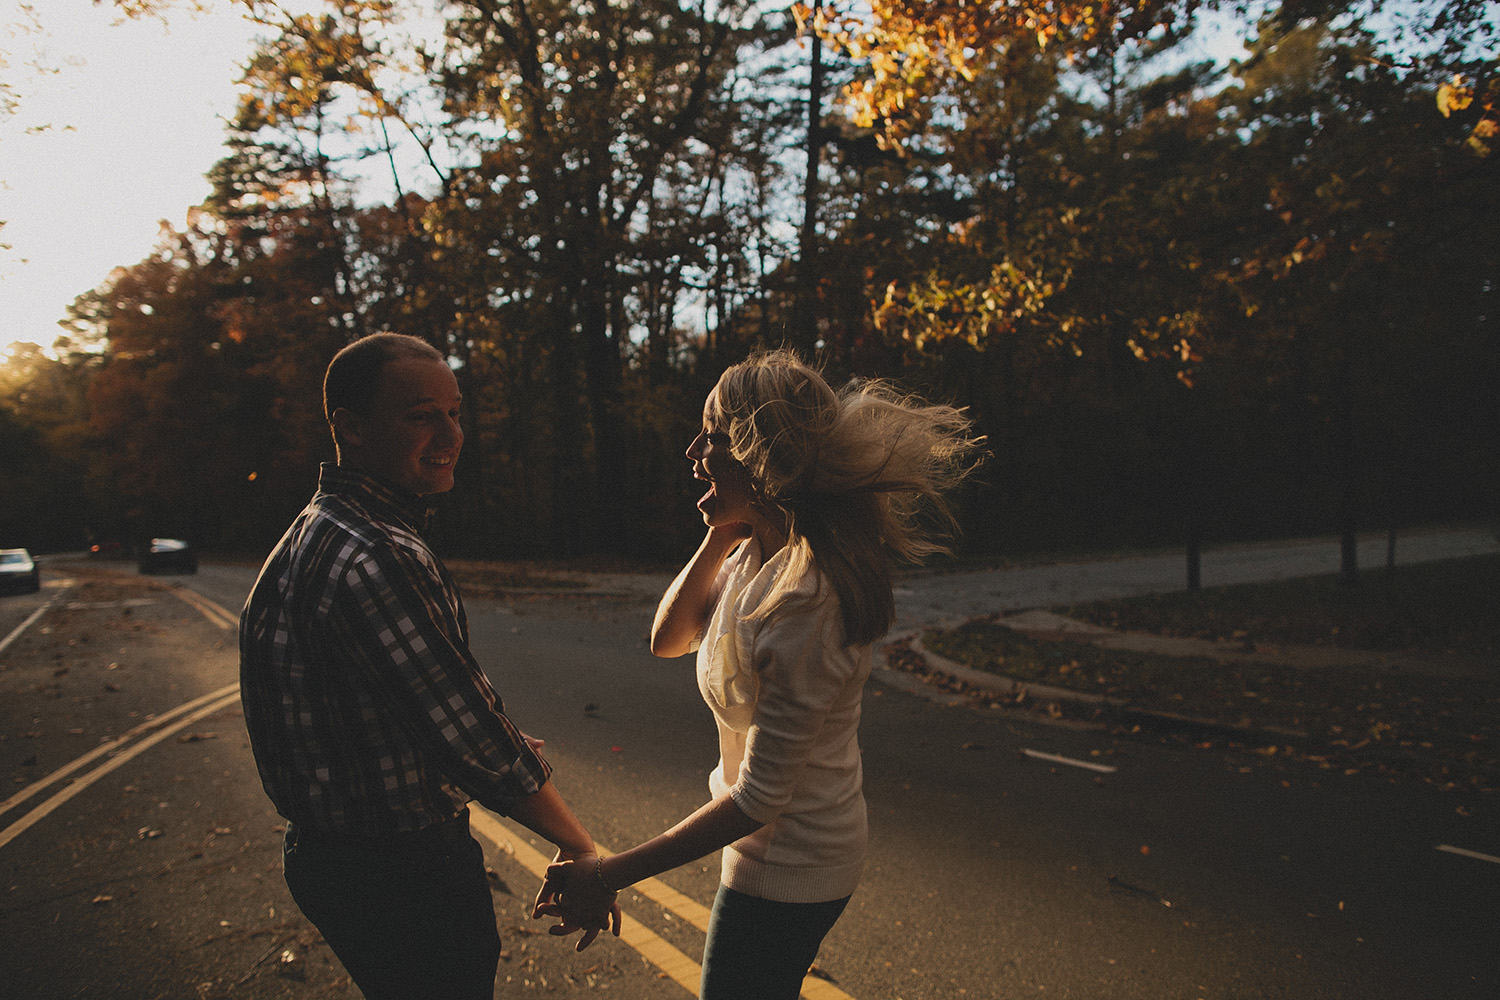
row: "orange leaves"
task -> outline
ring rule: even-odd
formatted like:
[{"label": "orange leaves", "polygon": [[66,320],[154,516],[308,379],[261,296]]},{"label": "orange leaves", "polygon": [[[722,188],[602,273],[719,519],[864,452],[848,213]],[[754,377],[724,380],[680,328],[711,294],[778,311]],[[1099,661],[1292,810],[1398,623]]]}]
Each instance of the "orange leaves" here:
[{"label": "orange leaves", "polygon": [[844,91],[845,104],[857,126],[869,128],[880,124],[882,149],[897,145],[916,128],[924,113],[923,99],[954,78],[972,82],[982,52],[1005,52],[1021,42],[1042,47],[1060,43],[1083,51],[1105,36],[1135,37],[1159,22],[1171,22],[1178,5],[1166,0],[1145,0],[1133,6],[1068,0],[872,0],[861,4],[809,1],[792,8],[800,30],[812,29],[853,58],[867,61],[871,76],[851,83]]},{"label": "orange leaves", "polygon": [[1467,110],[1472,104],[1474,96],[1473,88],[1463,76],[1455,76],[1452,81],[1442,84],[1438,89],[1436,97],[1439,111],[1445,118],[1450,117],[1453,112]]},{"label": "orange leaves", "polygon": [[1066,277],[1054,281],[1007,260],[994,264],[986,278],[974,282],[954,281],[934,272],[905,284],[890,282],[883,300],[873,304],[876,328],[898,337],[920,350],[929,345],[957,338],[981,351],[993,337],[1013,331],[1026,319],[1041,315],[1047,303],[1066,283]]},{"label": "orange leaves", "polygon": [[1478,99],[1480,116],[1472,129],[1468,141],[1470,148],[1480,156],[1487,156],[1491,150],[1493,141],[1500,133],[1500,123],[1497,119],[1496,103],[1500,95],[1500,83],[1492,76],[1483,92],[1477,92],[1473,81],[1464,76],[1455,75],[1452,80],[1441,85],[1437,90],[1436,99],[1439,112],[1447,119],[1457,113],[1471,111]]}]

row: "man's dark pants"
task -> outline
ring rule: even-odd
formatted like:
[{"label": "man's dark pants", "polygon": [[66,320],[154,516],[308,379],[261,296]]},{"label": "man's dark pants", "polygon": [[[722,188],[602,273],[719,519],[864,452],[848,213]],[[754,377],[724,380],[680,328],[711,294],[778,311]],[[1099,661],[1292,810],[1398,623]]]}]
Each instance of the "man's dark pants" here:
[{"label": "man's dark pants", "polygon": [[481,847],[469,833],[467,810],[456,819],[422,831],[377,842],[330,836],[289,823],[284,850],[284,873],[294,900],[323,936],[367,1000],[489,1000],[493,998],[500,943]]}]

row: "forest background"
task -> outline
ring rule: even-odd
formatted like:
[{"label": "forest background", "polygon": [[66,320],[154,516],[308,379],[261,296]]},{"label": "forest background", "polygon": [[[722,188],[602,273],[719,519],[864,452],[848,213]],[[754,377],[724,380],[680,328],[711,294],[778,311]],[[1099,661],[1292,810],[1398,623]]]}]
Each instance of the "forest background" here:
[{"label": "forest background", "polygon": [[[819,361],[833,378],[886,377],[928,398],[968,407],[993,455],[959,505],[965,555],[1222,541],[1492,516],[1500,477],[1500,343],[1495,330],[1500,254],[1496,4],[1483,2],[1094,3],[690,0],[331,0],[299,6],[240,0],[265,28],[207,200],[150,255],[75,301],[66,335],[48,351],[20,347],[0,370],[0,543],[46,552],[172,534],[219,553],[259,556],[312,494],[318,462],[333,457],[319,403],[322,370],[340,345],[380,329],[419,335],[448,353],[466,400],[459,486],[440,505],[439,544],[449,555],[672,562],[701,536],[685,450],[717,374],[756,348],[787,345]],[[1206,26],[1245,45],[1242,59],[1190,60]],[[174,16],[173,0],[116,0],[127,16]],[[373,202],[357,179],[377,168],[394,196]]]}]

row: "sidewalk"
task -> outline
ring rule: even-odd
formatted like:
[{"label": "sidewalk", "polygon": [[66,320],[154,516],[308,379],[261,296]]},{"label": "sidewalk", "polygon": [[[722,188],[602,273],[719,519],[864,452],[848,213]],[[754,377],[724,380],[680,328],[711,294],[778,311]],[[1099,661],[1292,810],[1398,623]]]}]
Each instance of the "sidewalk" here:
[{"label": "sidewalk", "polygon": [[[1186,589],[1185,553],[1175,549],[976,569],[924,567],[899,572],[896,579],[897,631],[928,626],[945,626],[996,613],[1043,608]],[[1204,587],[1272,581],[1338,572],[1340,559],[1339,538],[1322,537],[1204,547],[1201,558],[1201,582]],[[677,572],[597,572],[581,569],[539,571],[529,585],[506,584],[497,590],[512,595],[607,597],[656,603]],[[1406,565],[1500,552],[1500,525],[1462,525],[1412,530],[1398,535],[1397,564]],[[1387,538],[1383,532],[1360,536],[1359,558],[1362,568],[1385,565]],[[466,561],[449,560],[456,573]]]},{"label": "sidewalk", "polygon": [[[986,615],[1181,590],[1186,588],[1186,561],[1181,549],[1094,559],[993,569],[950,571],[935,570],[904,573],[896,585],[898,628],[949,626]],[[1202,587],[1274,581],[1339,572],[1341,548],[1337,537],[1204,547],[1201,559]],[[1411,530],[1397,537],[1397,564],[1406,565],[1500,552],[1500,530],[1488,524]],[[1384,533],[1360,536],[1358,563],[1364,568],[1385,566],[1387,537]]]}]

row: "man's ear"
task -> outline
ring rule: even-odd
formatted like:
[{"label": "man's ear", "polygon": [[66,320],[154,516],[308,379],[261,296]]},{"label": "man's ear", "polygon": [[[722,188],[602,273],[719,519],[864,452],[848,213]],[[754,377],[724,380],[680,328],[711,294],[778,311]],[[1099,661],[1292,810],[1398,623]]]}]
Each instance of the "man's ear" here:
[{"label": "man's ear", "polygon": [[363,444],[362,422],[357,413],[347,407],[339,407],[332,412],[330,422],[335,442],[340,447],[360,448]]}]

